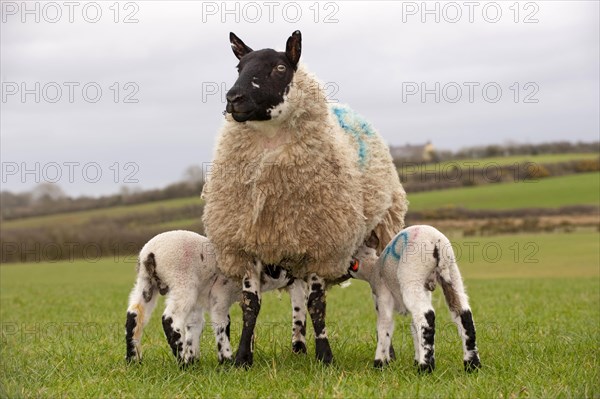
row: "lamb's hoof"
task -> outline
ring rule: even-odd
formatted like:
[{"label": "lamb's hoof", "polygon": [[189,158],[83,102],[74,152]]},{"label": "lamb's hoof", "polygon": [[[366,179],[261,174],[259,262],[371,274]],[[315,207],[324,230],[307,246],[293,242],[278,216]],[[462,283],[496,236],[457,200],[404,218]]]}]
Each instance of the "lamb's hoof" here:
[{"label": "lamb's hoof", "polygon": [[430,362],[432,363],[418,364],[417,367],[419,373],[428,374],[433,372],[435,368],[435,361],[433,360]]},{"label": "lamb's hoof", "polygon": [[232,365],[234,361],[232,357],[224,357],[220,359],[219,360],[219,364],[222,365]]},{"label": "lamb's hoof", "polygon": [[316,359],[327,365],[328,365],[333,363],[333,355],[327,338],[323,338],[319,339],[316,339]]},{"label": "lamb's hoof", "polygon": [[253,355],[250,351],[250,353],[246,353],[238,352],[235,359],[233,363],[234,366],[238,368],[243,368],[248,369],[252,366],[253,362]]},{"label": "lamb's hoof", "polygon": [[141,358],[135,355],[128,355],[125,360],[128,365],[133,364],[141,364],[142,361]]},{"label": "lamb's hoof", "polygon": [[375,359],[373,365],[374,368],[377,369],[382,369],[389,364],[389,363],[390,362],[379,359]]},{"label": "lamb's hoof", "polygon": [[196,362],[196,359],[194,358],[186,361],[182,361],[178,362],[179,364],[179,368],[182,370],[186,370]]},{"label": "lamb's hoof", "polygon": [[464,365],[464,368],[466,372],[472,372],[476,371],[482,367],[481,364],[480,360],[478,356],[474,356],[472,359],[463,361]]},{"label": "lamb's hoof", "polygon": [[294,341],[292,345],[292,352],[298,354],[306,354],[307,352],[307,348],[305,343],[300,341]]}]

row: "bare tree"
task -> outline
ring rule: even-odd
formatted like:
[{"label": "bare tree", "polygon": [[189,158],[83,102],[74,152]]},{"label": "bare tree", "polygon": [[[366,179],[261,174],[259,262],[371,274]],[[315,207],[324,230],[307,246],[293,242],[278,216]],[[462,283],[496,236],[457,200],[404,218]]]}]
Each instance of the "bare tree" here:
[{"label": "bare tree", "polygon": [[203,170],[199,165],[192,165],[185,169],[183,176],[185,182],[192,186],[198,185],[204,181]]},{"label": "bare tree", "polygon": [[56,183],[43,182],[37,185],[33,188],[31,192],[31,196],[34,202],[55,201],[66,198],[66,195],[62,188]]}]

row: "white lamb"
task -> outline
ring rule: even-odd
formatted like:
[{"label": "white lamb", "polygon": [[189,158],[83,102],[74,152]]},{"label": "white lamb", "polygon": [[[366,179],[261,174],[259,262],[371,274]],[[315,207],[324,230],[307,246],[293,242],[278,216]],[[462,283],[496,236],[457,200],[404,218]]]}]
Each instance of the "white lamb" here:
[{"label": "white lamb", "polygon": [[461,277],[450,242],[441,232],[431,226],[420,225],[409,227],[399,232],[385,248],[380,257],[376,255],[375,248],[379,245],[377,237],[373,234],[357,252],[349,267],[349,274],[355,278],[368,281],[372,290],[378,317],[377,322],[377,345],[374,367],[382,367],[394,358],[392,339],[394,324],[393,314],[394,310],[402,314],[410,313],[412,317],[412,331],[415,349],[415,361],[420,371],[431,372],[435,367],[434,349],[435,315],[431,300],[431,291],[435,290],[436,282],[440,283],[453,320],[456,324],[463,344],[463,357],[465,370],[470,371],[481,367],[476,341],[475,326]]},{"label": "white lamb", "polygon": [[[161,233],[150,240],[140,251],[137,269],[137,279],[134,287],[130,294],[126,323],[126,361],[142,360],[141,341],[143,329],[148,322],[157,302],[158,293],[166,296],[166,307],[162,317],[163,329],[173,353],[180,363],[186,365],[196,360],[199,356],[199,340],[205,323],[204,314],[208,310],[215,335],[219,362],[231,359],[229,307],[241,299],[242,290],[238,283],[227,278],[218,270],[213,247],[208,239],[194,232],[178,230]],[[263,269],[261,281],[264,291],[287,287],[290,293],[293,309],[293,332],[292,341],[294,351],[306,351],[304,332],[306,316],[305,305],[306,304],[304,281],[296,280],[279,267],[267,265]]]}]

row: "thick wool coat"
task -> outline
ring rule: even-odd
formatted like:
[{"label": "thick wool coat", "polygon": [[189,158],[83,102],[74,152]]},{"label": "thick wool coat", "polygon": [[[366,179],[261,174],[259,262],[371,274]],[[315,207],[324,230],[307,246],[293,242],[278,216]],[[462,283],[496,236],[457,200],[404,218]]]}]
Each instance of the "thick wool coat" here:
[{"label": "thick wool coat", "polygon": [[215,245],[217,262],[224,275],[241,278],[256,258],[266,264],[280,264],[301,279],[311,272],[327,279],[334,279],[346,273],[349,259],[372,229],[379,236],[381,251],[396,233],[403,228],[407,204],[406,197],[387,147],[377,132],[360,117],[344,106],[329,106],[321,84],[300,65],[294,77],[284,106],[272,112],[285,112],[279,121],[237,123],[228,114],[219,135],[210,177],[205,185],[203,196],[206,201],[203,218],[206,234]]}]

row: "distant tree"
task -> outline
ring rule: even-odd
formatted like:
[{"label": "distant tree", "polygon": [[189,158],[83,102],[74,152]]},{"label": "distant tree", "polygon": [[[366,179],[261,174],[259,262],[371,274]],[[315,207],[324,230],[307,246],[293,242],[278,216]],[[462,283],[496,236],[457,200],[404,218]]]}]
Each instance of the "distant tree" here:
[{"label": "distant tree", "polygon": [[119,187],[119,194],[123,197],[129,197],[138,194],[142,192],[142,190],[139,186],[123,185]]},{"label": "distant tree", "polygon": [[503,155],[503,149],[504,148],[499,145],[488,145],[485,149],[485,156],[488,157],[494,157]]},{"label": "distant tree", "polygon": [[22,206],[20,207],[28,206],[31,202],[31,194],[27,192],[21,193],[13,193],[9,191],[2,191],[0,194],[0,207],[3,209],[12,208]]},{"label": "distant tree", "polygon": [[67,197],[65,193],[60,186],[55,183],[44,182],[37,185],[31,190],[31,196],[33,201],[37,203],[41,202],[56,201],[63,199]]},{"label": "distant tree", "polygon": [[204,180],[203,172],[202,168],[198,165],[192,165],[185,169],[183,176],[185,182],[190,184],[192,185],[196,185],[203,182]]}]

